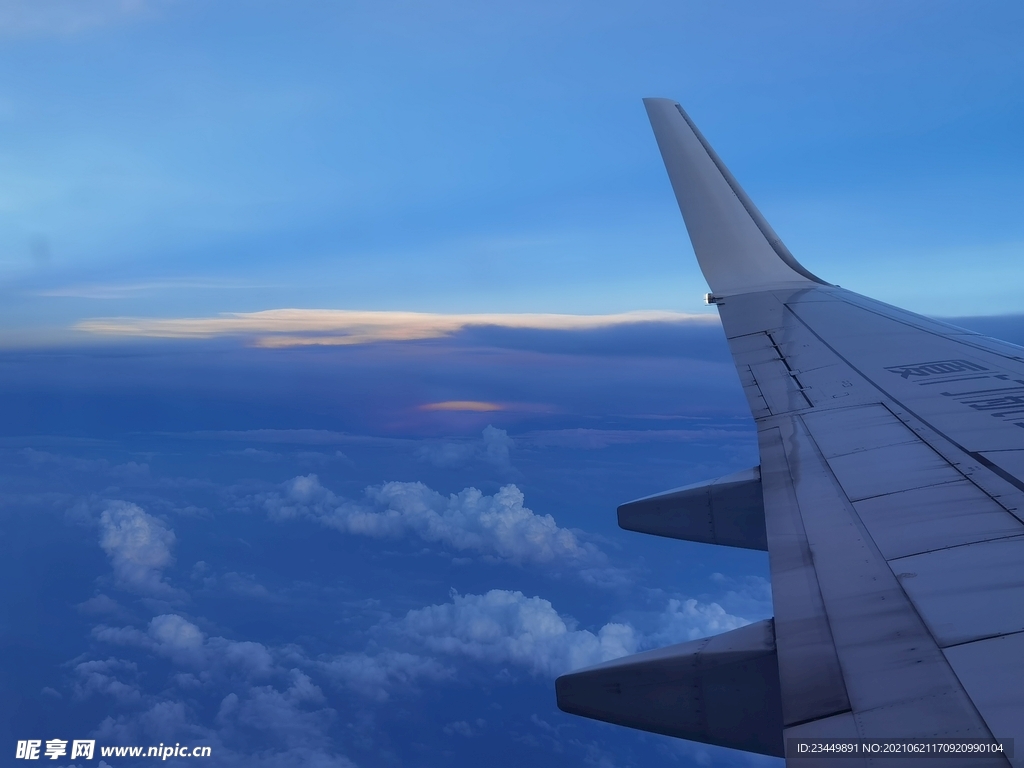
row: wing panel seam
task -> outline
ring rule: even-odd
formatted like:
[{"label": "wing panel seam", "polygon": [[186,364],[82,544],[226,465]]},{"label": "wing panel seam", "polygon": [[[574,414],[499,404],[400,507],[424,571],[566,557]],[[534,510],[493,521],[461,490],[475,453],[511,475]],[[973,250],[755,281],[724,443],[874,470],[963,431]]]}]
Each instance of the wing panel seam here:
[{"label": "wing panel seam", "polygon": [[[784,304],[785,309],[791,313],[799,322],[827,348],[881,394],[904,410],[967,456],[973,459],[1024,493],[1024,483],[982,455],[968,449],[936,427],[929,421],[921,417],[918,413],[890,394],[831,345],[788,305]],[[985,494],[1005,508],[1007,508],[983,488],[974,483]],[[921,438],[923,442],[935,450],[928,442]],[[1009,512],[1020,519],[1013,511],[1008,509]],[[894,414],[901,422],[905,423],[898,415]],[[969,480],[970,476],[959,473]],[[943,456],[943,460],[949,461]],[[941,452],[936,451],[941,456]]]}]

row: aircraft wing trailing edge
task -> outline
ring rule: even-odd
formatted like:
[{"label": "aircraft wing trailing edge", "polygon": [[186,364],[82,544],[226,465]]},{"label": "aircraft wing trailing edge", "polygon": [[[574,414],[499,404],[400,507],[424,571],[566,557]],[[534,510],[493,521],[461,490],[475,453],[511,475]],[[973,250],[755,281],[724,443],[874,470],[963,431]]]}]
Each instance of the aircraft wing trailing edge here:
[{"label": "aircraft wing trailing edge", "polygon": [[[622,528],[699,542],[768,550],[775,618],[711,638],[647,652],[562,676],[555,682],[559,706],[567,712],[697,741],[788,758],[789,765],[867,766],[870,758],[794,756],[791,739],[904,739],[983,740],[1019,738],[1022,755],[964,753],[939,765],[1024,766],[1024,553],[1024,349],[898,309],[826,283],[797,262],[678,104],[666,99],[646,99],[645,105],[699,264],[709,285],[757,428],[761,466],[728,477],[630,502],[618,508]],[[905,765],[903,758],[872,755],[870,765]]]}]

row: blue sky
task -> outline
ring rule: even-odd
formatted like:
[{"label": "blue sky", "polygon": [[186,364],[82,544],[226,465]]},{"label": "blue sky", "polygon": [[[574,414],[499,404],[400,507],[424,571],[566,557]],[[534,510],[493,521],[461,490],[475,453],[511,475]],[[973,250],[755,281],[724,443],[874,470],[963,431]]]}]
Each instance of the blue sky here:
[{"label": "blue sky", "polygon": [[667,181],[639,99],[654,95],[679,99],[797,257],[826,280],[926,314],[949,317],[1020,344],[1024,238],[1024,51],[1019,3],[956,3],[320,3],[43,0],[0,4],[0,428],[5,663],[0,698],[6,739],[94,737],[113,745],[192,740],[214,746],[213,766],[599,765],[768,765],[770,761],[572,718],[554,708],[552,677],[582,664],[731,628],[772,614],[765,556],[624,533],[613,522],[618,502],[755,465],[754,429]]},{"label": "blue sky", "polygon": [[[682,102],[797,256],[829,280],[924,312],[966,315],[1017,311],[1022,235],[1022,86],[1021,8],[1014,3],[722,3],[392,3],[300,4],[136,0],[46,1],[4,5],[0,159],[6,180],[0,206],[0,281],[7,343],[63,338],[76,319],[114,315],[178,317],[286,307],[442,311],[604,312],[646,309],[700,310],[702,286],[640,102],[641,95],[673,96]],[[983,304],[961,289],[966,284],[986,290]]]}]

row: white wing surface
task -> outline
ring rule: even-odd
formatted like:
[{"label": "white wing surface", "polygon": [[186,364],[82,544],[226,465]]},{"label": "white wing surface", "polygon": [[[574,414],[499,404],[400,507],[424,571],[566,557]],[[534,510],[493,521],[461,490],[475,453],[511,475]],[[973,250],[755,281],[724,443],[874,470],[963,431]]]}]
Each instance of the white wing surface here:
[{"label": "white wing surface", "polygon": [[[710,543],[768,549],[775,617],[722,636],[631,657],[561,677],[556,684],[560,707],[568,711],[684,738],[782,756],[790,738],[981,739],[1024,737],[1024,350],[863,297],[819,280],[794,259],[677,103],[651,98],[644,101],[699,263],[712,292],[757,427],[761,462],[759,469],[625,504],[618,511],[624,528]],[[1024,757],[1003,755],[918,758],[916,765],[1024,766]],[[797,757],[788,754],[789,765],[906,765],[904,759]]]}]

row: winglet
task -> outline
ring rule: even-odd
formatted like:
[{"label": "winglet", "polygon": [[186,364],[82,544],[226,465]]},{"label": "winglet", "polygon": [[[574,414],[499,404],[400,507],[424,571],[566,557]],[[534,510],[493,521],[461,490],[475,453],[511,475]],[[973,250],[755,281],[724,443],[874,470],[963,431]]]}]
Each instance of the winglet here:
[{"label": "winglet", "polygon": [[713,293],[720,296],[774,289],[828,284],[804,268],[792,255],[678,103],[668,99],[648,98],[644,102],[674,191],[701,269]]}]

